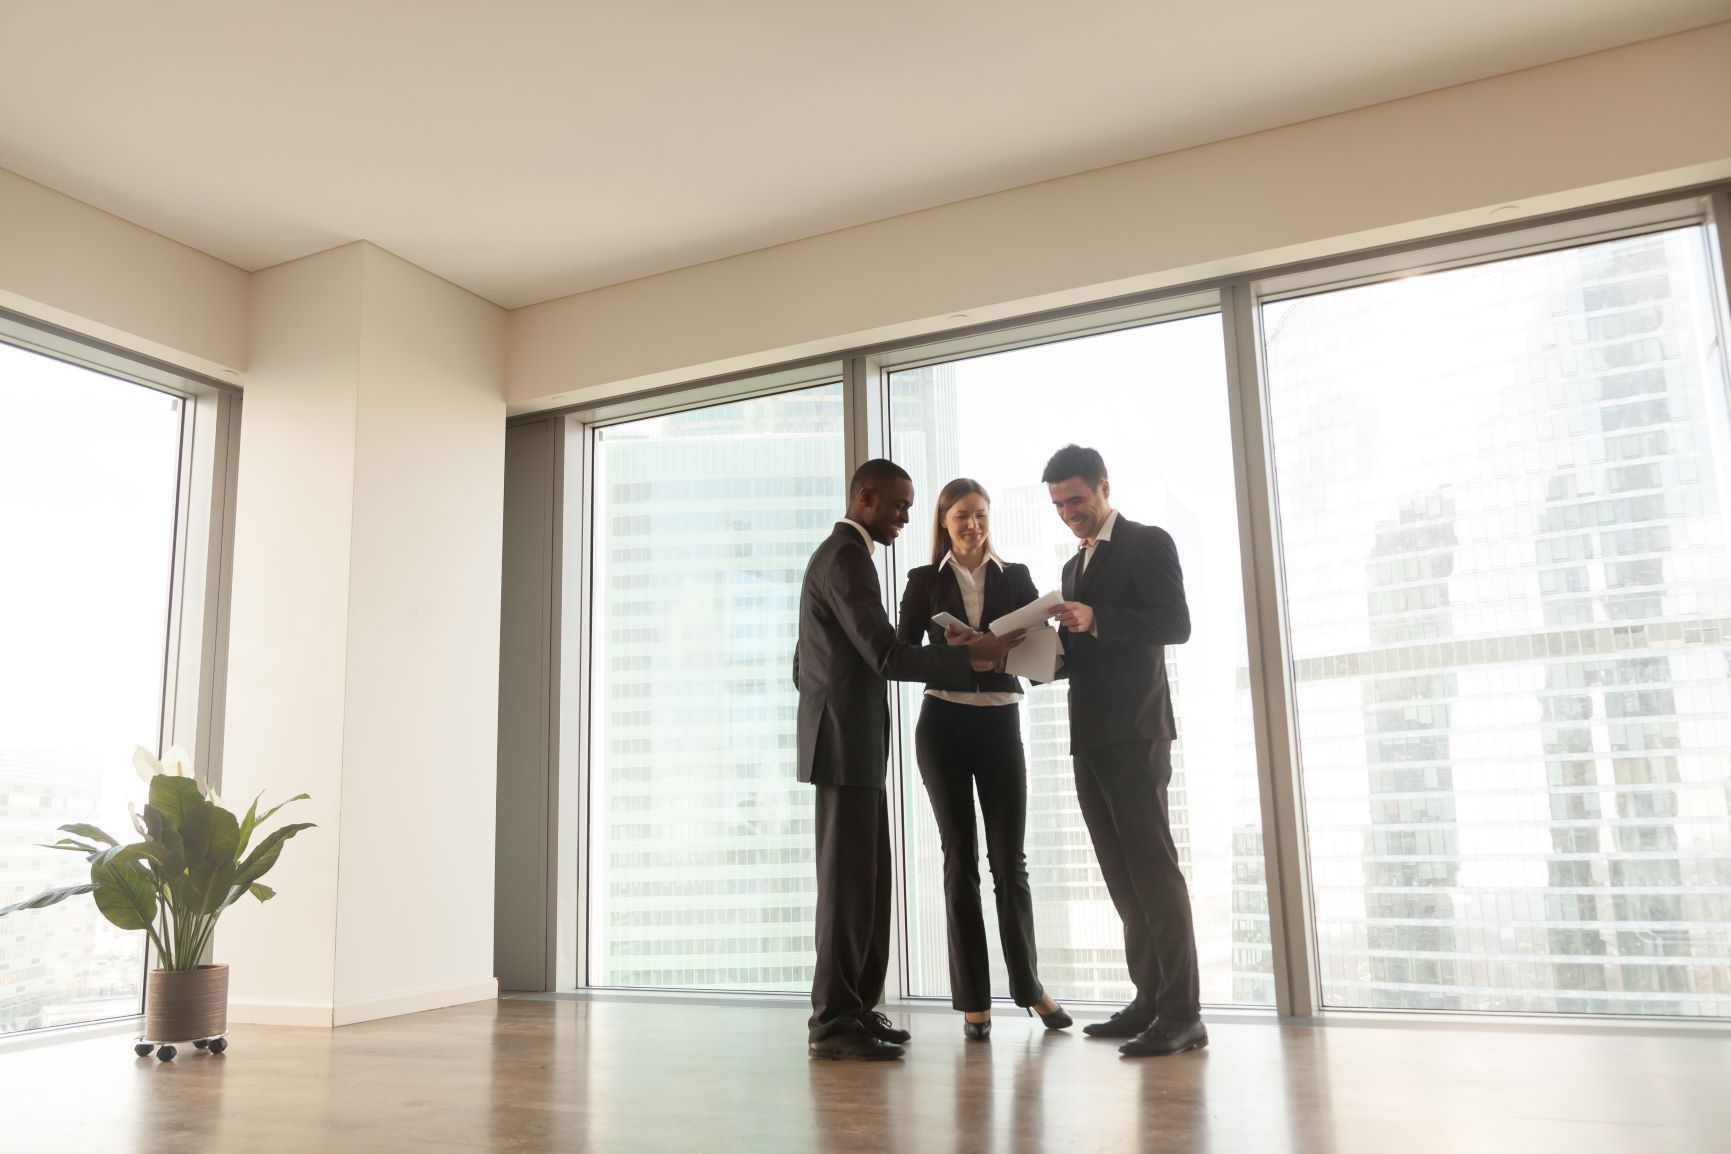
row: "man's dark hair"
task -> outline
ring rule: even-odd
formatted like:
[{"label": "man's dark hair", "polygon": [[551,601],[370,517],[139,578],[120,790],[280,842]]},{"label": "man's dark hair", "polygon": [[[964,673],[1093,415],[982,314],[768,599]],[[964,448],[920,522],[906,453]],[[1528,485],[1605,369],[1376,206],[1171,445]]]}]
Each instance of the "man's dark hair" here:
[{"label": "man's dark hair", "polygon": [[853,474],[849,485],[848,498],[850,506],[865,490],[883,491],[899,480],[911,480],[910,474],[888,459],[877,458],[866,461],[857,468]]},{"label": "man's dark hair", "polygon": [[1096,449],[1070,444],[1060,449],[1050,458],[1042,474],[1042,484],[1055,484],[1076,476],[1080,476],[1090,489],[1098,489],[1102,481],[1108,478],[1106,466],[1100,453]]}]

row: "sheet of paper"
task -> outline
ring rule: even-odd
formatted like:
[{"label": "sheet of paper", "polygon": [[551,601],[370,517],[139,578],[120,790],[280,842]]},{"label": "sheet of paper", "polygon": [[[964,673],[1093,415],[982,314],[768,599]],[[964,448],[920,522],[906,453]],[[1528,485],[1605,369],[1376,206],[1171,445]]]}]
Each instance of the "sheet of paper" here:
[{"label": "sheet of paper", "polygon": [[1052,591],[1023,607],[994,620],[989,628],[992,633],[1000,635],[1019,629],[1030,629],[1042,623],[1064,599],[1059,591]]},{"label": "sheet of paper", "polygon": [[1030,630],[1016,647],[1006,656],[1005,672],[1038,682],[1047,683],[1055,681],[1060,650],[1059,633],[1049,625]]}]

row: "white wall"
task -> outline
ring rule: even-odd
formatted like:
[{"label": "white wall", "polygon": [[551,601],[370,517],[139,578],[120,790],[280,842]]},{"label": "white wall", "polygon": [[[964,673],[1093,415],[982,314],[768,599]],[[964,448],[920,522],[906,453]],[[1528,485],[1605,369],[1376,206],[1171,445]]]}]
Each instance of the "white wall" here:
[{"label": "white wall", "polygon": [[640,388],[901,337],[1493,223],[1489,209],[1516,203],[1505,221],[1731,176],[1731,23],[1270,131],[954,204],[521,309],[511,315],[507,395],[514,411],[591,400]]},{"label": "white wall", "polygon": [[371,245],[366,246],[349,587],[341,852],[335,995],[337,1023],[493,996],[494,821],[505,421],[503,401],[504,311]]},{"label": "white wall", "polygon": [[319,823],[289,843],[274,871],[264,879],[279,895],[264,907],[245,900],[226,913],[215,942],[216,959],[231,964],[231,996],[240,1019],[330,1025],[334,992],[337,890],[346,716],[344,673],[349,647],[349,589],[360,355],[363,248],[353,245],[258,273],[254,278],[248,375],[241,435],[230,623],[223,793],[235,805],[263,790],[268,804],[304,791],[313,797],[286,809],[278,818]]},{"label": "white wall", "polygon": [[502,310],[370,245],[358,243],[256,274],[240,458],[224,790],[229,797],[315,795],[283,815],[320,823],[290,843],[269,882],[281,891],[268,906],[237,905],[219,931],[215,956],[233,966],[231,1016],[237,1020],[330,1025],[491,997],[498,631],[504,435]]},{"label": "white wall", "polygon": [[245,366],[248,274],[224,262],[0,169],[0,306],[214,376],[232,378]]}]

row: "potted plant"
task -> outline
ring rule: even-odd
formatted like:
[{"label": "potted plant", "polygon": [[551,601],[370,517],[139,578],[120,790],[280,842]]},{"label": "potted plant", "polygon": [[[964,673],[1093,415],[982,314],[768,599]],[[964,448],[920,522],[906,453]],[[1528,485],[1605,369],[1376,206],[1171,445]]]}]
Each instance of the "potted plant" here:
[{"label": "potted plant", "polygon": [[313,823],[293,823],[277,828],[253,844],[254,835],[287,801],[259,814],[257,798],[239,820],[212,790],[199,787],[187,753],[175,746],[162,763],[141,747],[134,752],[134,765],[149,787],[142,818],[129,801],[128,809],[141,840],[122,845],[94,824],[72,823],[58,828],[68,835],[47,848],[83,853],[90,864],[90,882],[52,890],[0,909],[0,918],[21,910],[50,906],[79,894],[91,893],[99,911],[116,927],[146,932],[158,966],[147,974],[144,1032],[135,1050],[142,1057],[154,1049],[165,1062],[175,1056],[174,1042],[191,1041],[218,1054],[225,1048],[228,966],[200,964],[220,914],[248,893],[263,903],[275,892],[258,881],[276,864],[285,842]]}]

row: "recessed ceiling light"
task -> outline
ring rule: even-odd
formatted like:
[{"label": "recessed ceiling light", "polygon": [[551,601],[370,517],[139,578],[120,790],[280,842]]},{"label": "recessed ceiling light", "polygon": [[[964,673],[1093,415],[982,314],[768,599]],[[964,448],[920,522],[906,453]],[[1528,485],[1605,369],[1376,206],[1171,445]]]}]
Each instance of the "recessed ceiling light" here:
[{"label": "recessed ceiling light", "polygon": [[1507,204],[1493,208],[1490,212],[1490,216],[1494,218],[1511,216],[1519,213],[1521,207],[1517,204]]}]

